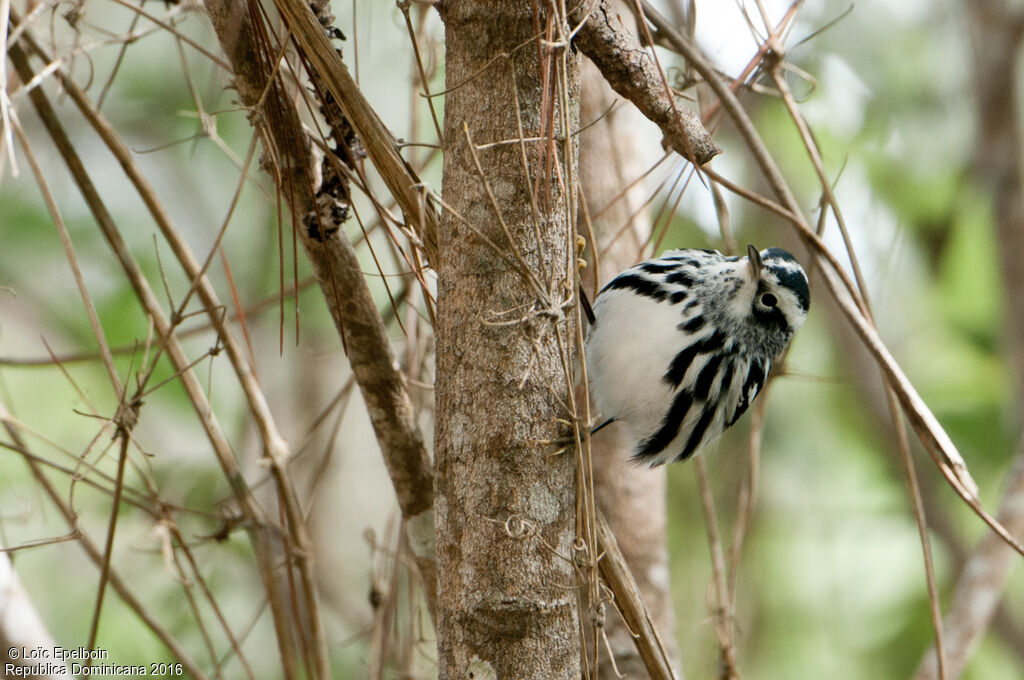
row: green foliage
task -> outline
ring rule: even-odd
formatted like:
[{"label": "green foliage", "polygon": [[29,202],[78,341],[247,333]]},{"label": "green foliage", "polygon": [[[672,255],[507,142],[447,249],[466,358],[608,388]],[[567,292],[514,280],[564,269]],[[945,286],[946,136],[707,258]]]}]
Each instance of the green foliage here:
[{"label": "green foliage", "polygon": [[[882,336],[967,460],[992,510],[1020,429],[1019,386],[1013,383],[1004,340],[1005,294],[989,198],[974,184],[969,160],[972,119],[966,36],[956,3],[898,9],[875,1],[856,4],[849,16],[788,55],[815,80],[786,74],[808,115],[868,279]],[[909,678],[933,637],[918,537],[887,413],[878,406],[877,381],[852,359],[853,343],[816,284],[811,315],[789,353],[786,373],[771,383],[756,501],[738,572],[736,631],[744,680]],[[349,369],[319,290],[309,289],[259,309],[246,319],[255,350],[251,361],[302,460],[297,466],[317,538],[334,678],[365,677],[375,612],[364,594],[383,577],[365,545],[367,528],[384,535],[394,502],[361,405],[327,409]],[[201,259],[212,255],[209,274],[229,315],[236,311],[219,254],[210,252],[240,182],[238,166],[203,129],[192,94],[198,91],[205,113],[215,113],[216,133],[239,159],[246,157],[251,127],[219,69],[161,32],[133,42],[103,108],[155,180],[156,190]],[[145,395],[127,477],[132,490],[145,490],[142,472],[153,482],[237,634],[249,631],[242,644],[260,679],[277,677],[275,644],[249,540],[234,519],[230,488],[165,353],[160,355],[148,385],[167,384]],[[0,183],[0,357],[46,358],[48,344],[57,355],[96,351],[98,346],[45,206],[23,162],[21,177]],[[67,469],[46,472],[92,537],[105,537],[111,499],[72,478],[90,464],[109,477],[115,473],[117,449],[100,418],[113,416],[117,404],[104,366],[96,360],[38,368],[0,365],[0,398],[27,430],[33,452]],[[119,351],[114,364],[129,390],[160,349],[140,305],[48,142],[38,143],[108,343]],[[683,667],[689,677],[715,677],[718,659],[708,593],[712,576],[703,515],[693,465],[678,465],[669,474],[671,574]],[[311,273],[301,253],[293,270],[293,242],[286,223],[280,236],[275,194],[259,167],[258,150],[222,243],[242,306],[254,306]],[[209,669],[212,665],[187,595],[197,596],[197,582],[179,583],[162,550],[180,546],[152,514],[126,507],[122,509],[113,562],[157,617]],[[59,643],[74,648],[87,638],[99,572],[72,542],[14,552],[15,567]],[[105,150],[77,126],[76,140],[147,279],[169,314],[190,289],[165,242]],[[225,365],[193,295],[183,327],[200,329],[184,343],[247,477],[269,498],[270,485],[249,412]],[[0,449],[0,528],[7,546],[65,534],[67,528],[15,452]],[[931,511],[939,512],[932,537],[945,607],[958,577],[958,555],[984,533],[980,521],[949,492],[928,456],[915,448],[914,458]],[[792,120],[776,97],[746,92],[743,99],[808,214],[817,206],[821,191]],[[395,52],[405,39],[361,14],[362,83],[393,129],[404,136],[408,101],[396,93]],[[706,455],[721,534],[729,544],[746,463],[749,414]],[[118,663],[145,663],[170,655],[115,595],[107,594],[99,639]],[[389,277],[379,277],[368,247],[359,250],[374,298],[383,311],[414,278],[377,232],[369,238]],[[728,196],[736,240],[793,247],[782,220]],[[964,680],[1019,677],[1023,658],[998,634],[987,635]],[[672,216],[662,247],[721,247],[711,213],[685,209]],[[726,153],[713,167],[764,192],[744,144],[727,124],[715,132]],[[835,6],[802,9],[792,42],[834,17]],[[1018,564],[1005,597],[1011,620],[1020,622],[1024,583]],[[231,655],[208,604],[197,605],[219,658]],[[111,74],[116,51],[91,51],[97,86]],[[214,43],[203,21],[183,21],[178,28],[208,46]],[[126,27],[131,16],[110,8],[93,23]],[[406,636],[429,649],[429,627],[417,619]],[[355,201],[360,220],[371,223],[377,209],[363,197]],[[439,159],[422,174],[439,191]],[[425,108],[417,108],[419,131],[433,129]],[[60,111],[71,126],[81,125],[65,100]],[[828,220],[825,239],[839,245],[835,221]],[[443,89],[442,68],[433,72],[432,92]],[[233,658],[224,677],[244,677]],[[28,126],[36,125],[26,107],[17,109]],[[696,177],[687,195],[705,191]],[[326,431],[311,431],[323,412]],[[353,220],[353,241],[364,234]]]}]

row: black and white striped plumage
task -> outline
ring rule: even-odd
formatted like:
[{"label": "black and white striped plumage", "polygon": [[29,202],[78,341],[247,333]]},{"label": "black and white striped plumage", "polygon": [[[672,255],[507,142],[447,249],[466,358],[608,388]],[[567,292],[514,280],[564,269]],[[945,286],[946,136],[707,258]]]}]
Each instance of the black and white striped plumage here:
[{"label": "black and white striped plumage", "polygon": [[593,304],[594,322],[587,339],[586,354],[591,391],[600,416],[621,423],[638,461],[652,465],[687,459],[736,421],[749,406],[765,382],[773,361],[787,346],[805,319],[810,303],[808,279],[800,264],[788,252],[774,247],[760,252],[750,246],[746,257],[728,257],[711,250],[674,250],[622,272],[603,289]]}]

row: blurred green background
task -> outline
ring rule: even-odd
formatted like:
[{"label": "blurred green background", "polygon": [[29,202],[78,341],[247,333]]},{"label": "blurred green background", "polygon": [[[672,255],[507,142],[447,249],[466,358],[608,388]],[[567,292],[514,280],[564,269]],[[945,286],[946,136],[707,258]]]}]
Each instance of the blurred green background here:
[{"label": "blurred green background", "polygon": [[[805,2],[787,39],[790,82],[821,146],[865,274],[882,337],[965,458],[993,512],[1020,433],[1020,387],[1007,353],[1005,293],[990,198],[972,173],[976,124],[965,2],[865,3]],[[878,386],[846,324],[818,291],[809,319],[790,351],[788,373],[770,389],[757,501],[739,572],[736,633],[745,680],[909,678],[933,638],[921,552],[905,482]],[[271,303],[247,317],[257,369],[286,438],[305,456],[295,469],[309,503],[335,678],[366,678],[374,623],[373,595],[389,585],[397,517],[393,494],[359,399],[333,404],[350,371],[315,286],[277,301],[278,292],[310,274],[300,252],[294,271],[291,235],[279,235],[273,185],[258,169],[258,150],[223,242],[242,304]],[[68,361],[63,367],[22,365],[24,360],[93,352],[97,347],[53,225],[21,152],[17,178],[8,162],[0,187],[0,399],[23,427],[32,452],[66,468],[48,473],[77,513],[82,530],[102,541],[111,499],[71,477],[87,463],[112,476],[117,453],[94,414],[110,417],[116,402],[99,361]],[[224,73],[203,56],[142,20],[105,98],[103,111],[131,147],[193,249],[204,259],[231,207],[241,173],[225,149],[244,159],[252,132]],[[229,490],[180,387],[171,382],[146,396],[126,483],[143,489],[141,469],[155,482],[164,501],[187,508],[175,515],[258,677],[274,679],[276,652],[248,542],[240,532],[221,542],[208,538],[222,527]],[[66,221],[92,297],[123,376],[138,369],[147,335],[147,322],[24,95],[13,102]],[[404,139],[434,142],[428,111],[409,86],[414,63],[401,15],[392,3],[336,3],[344,55],[385,122]],[[671,576],[683,669],[690,678],[715,677],[718,653],[708,604],[712,572],[693,466],[677,465],[669,473]],[[224,677],[242,677],[242,669],[217,631],[208,655],[185,597],[197,589],[176,582],[159,522],[127,506],[121,512],[114,563],[136,594],[199,660],[224,659]],[[11,552],[14,566],[53,636],[64,648],[82,645],[87,637],[99,574],[72,541]],[[111,211],[154,288],[179,299],[187,288],[158,232],[112,160],[67,101],[48,87]],[[77,80],[97,98],[113,72],[133,14],[119,4],[91,4],[76,35],[58,9],[52,14],[53,38]],[[959,501],[918,446],[914,453],[930,517],[940,592],[947,607],[965,554],[986,531],[982,523]],[[31,477],[20,454],[0,448],[0,539],[7,547],[63,536],[68,530]],[[1024,573],[1017,559],[994,626],[962,677],[976,680],[1024,677]],[[820,192],[790,120],[777,98],[756,92],[743,98],[809,214]],[[223,356],[199,363],[217,414],[253,481],[265,476],[253,427]],[[108,592],[99,640],[118,663],[146,663],[171,657],[114,595]],[[731,527],[740,481],[746,473],[747,417],[706,454],[721,527]],[[699,36],[731,75],[755,52],[743,19],[698,2]],[[662,242],[664,247],[719,247],[718,227],[706,188],[693,181]],[[388,678],[404,666],[429,677],[433,641],[425,617],[404,600],[394,646],[408,651],[407,663],[391,663]],[[741,243],[793,244],[787,229],[761,211],[728,196],[734,229]],[[760,188],[753,163],[728,124],[715,133],[725,152],[714,168],[745,185]],[[146,5],[154,13],[170,12],[180,31],[213,50],[217,44],[202,12],[187,7]],[[443,88],[443,29],[429,12],[420,37],[435,91]],[[411,281],[378,232],[372,237],[394,290]],[[197,358],[211,348],[213,335],[200,329],[185,346]],[[225,270],[216,258],[210,272],[224,303],[231,302]],[[440,188],[439,156],[421,174],[432,187]],[[197,105],[215,120],[216,138],[204,133]],[[652,128],[644,157],[657,159],[659,134]],[[382,278],[369,278],[382,308],[388,305]],[[423,423],[429,436],[429,394],[423,389]],[[403,330],[392,321],[390,330],[401,355]],[[164,359],[151,384],[173,375]],[[681,165],[657,170],[652,188]],[[376,269],[369,251],[362,247],[366,271]],[[196,606],[209,624],[213,612],[203,603]],[[831,225],[826,242],[842,247]]]}]

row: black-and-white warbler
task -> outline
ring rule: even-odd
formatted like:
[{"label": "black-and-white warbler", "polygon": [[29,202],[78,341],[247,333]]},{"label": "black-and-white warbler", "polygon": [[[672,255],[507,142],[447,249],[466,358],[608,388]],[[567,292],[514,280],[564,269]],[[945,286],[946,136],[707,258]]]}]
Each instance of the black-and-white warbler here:
[{"label": "black-and-white warbler", "polygon": [[624,271],[604,287],[594,302],[592,325],[586,343],[587,372],[594,401],[602,417],[621,423],[637,461],[653,465],[687,459],[739,419],[765,383],[773,361],[782,353],[806,318],[810,302],[808,279],[802,267],[789,252],[773,247],[760,252],[748,245],[748,257],[728,257],[714,250],[674,250]]}]

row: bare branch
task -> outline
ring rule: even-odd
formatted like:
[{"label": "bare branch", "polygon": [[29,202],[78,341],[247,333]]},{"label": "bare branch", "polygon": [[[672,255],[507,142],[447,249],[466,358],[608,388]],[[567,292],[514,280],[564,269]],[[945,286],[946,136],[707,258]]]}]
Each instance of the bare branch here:
[{"label": "bare branch", "polygon": [[422,576],[428,603],[432,612],[436,595],[435,578],[436,571],[433,547],[433,476],[429,454],[415,420],[415,414],[405,381],[398,368],[382,319],[363,278],[357,255],[349,240],[340,232],[320,243],[304,238],[307,254],[320,281],[328,306],[343,339],[351,366],[365,402],[404,518],[411,549]]},{"label": "bare branch", "polygon": [[[177,640],[153,617],[142,600],[134,596],[116,570],[110,570],[109,575],[109,583],[123,601],[183,665],[192,677],[203,680],[208,677]],[[57,509],[70,530],[74,531],[78,530],[78,517],[75,511],[65,500],[46,474],[41,463],[34,457],[26,455],[25,460],[36,482]],[[18,449],[27,452],[28,448],[17,425],[3,402],[0,402],[0,421]],[[104,555],[86,534],[80,534],[77,541],[97,568],[102,568]]]},{"label": "bare branch", "polygon": [[639,652],[644,661],[651,680],[678,680],[667,654],[665,646],[660,637],[640,594],[637,584],[626,564],[616,540],[603,516],[598,512],[597,519],[597,540],[600,553],[599,564],[602,576],[615,596],[615,604],[633,634]]},{"label": "bare branch", "polygon": [[[994,222],[1001,246],[1002,274],[1006,291],[1004,319],[1010,367],[1019,378],[1010,382],[1017,385],[1018,412],[1020,398],[1020,376],[1024,374],[1024,271],[1019,250],[1024,241],[1024,195],[1021,190],[1022,167],[1018,151],[1020,146],[1018,94],[1018,60],[1024,33],[1021,10],[1006,7],[1000,2],[964,3],[971,42],[975,110],[977,119],[977,139],[973,161],[974,175],[990,193]],[[988,534],[977,545],[961,571],[951,608],[945,620],[948,678],[955,678],[961,675],[995,615],[1014,557],[996,536]],[[996,518],[1014,536],[1024,536],[1024,439],[1021,439]],[[914,676],[914,680],[932,680],[940,676],[930,649],[922,659]]]},{"label": "bare branch", "polygon": [[[931,617],[935,636],[935,649],[940,680],[946,679],[941,609],[935,575],[927,522],[918,479],[910,449],[910,445],[895,389],[890,381],[884,381],[884,389],[898,449],[903,464],[922,547]],[[801,114],[782,71],[783,60],[774,58],[770,63],[771,76],[800,135],[809,159],[818,177],[822,192],[822,221],[826,216],[825,205],[830,206],[846,248],[863,302],[862,309],[867,319],[874,323],[873,315],[867,289],[842,211],[836,198],[830,181],[826,175],[822,155],[808,124]],[[775,46],[772,53],[779,56],[782,51]]]},{"label": "bare branch", "polygon": [[430,262],[437,262],[437,240],[438,216],[433,207],[424,200],[425,192],[419,179],[398,152],[398,147],[392,135],[368,102],[306,3],[299,0],[275,0],[275,4],[289,27],[312,71],[334,97],[363,143],[369,157],[402,210],[407,221],[416,228]]},{"label": "bare branch", "polygon": [[[247,523],[278,631],[283,659],[293,658],[289,617],[283,587],[275,573],[274,554],[280,537],[272,529],[246,483],[231,446],[213,415],[209,402],[183,348],[174,333],[174,324],[164,313],[139,265],[129,250],[49,100],[40,88],[34,88],[28,93],[32,102],[64,160],[97,222],[132,286],[135,294],[153,323],[172,362],[181,373],[180,380],[228,479]],[[8,55],[23,81],[30,82],[34,76],[26,54],[18,44],[9,46]],[[70,79],[63,79],[64,83],[72,97],[81,96],[81,91]],[[18,24],[13,8],[11,14],[12,23]],[[26,31],[24,38],[31,41],[31,33]]]},{"label": "bare branch", "polygon": [[[963,568],[950,609],[943,623],[947,678],[955,678],[961,675],[986,630],[998,606],[1011,568],[1016,560],[1013,552],[1000,537],[988,532],[978,544]],[[1024,439],[1022,439],[1009,474],[997,518],[1014,535],[1024,535],[1024,461]],[[934,680],[939,677],[934,649],[928,649],[913,676],[914,680]]]},{"label": "bare branch", "polygon": [[[299,228],[299,234],[344,345],[372,421],[406,524],[408,537],[424,582],[428,604],[433,612],[436,571],[433,552],[433,479],[429,455],[414,419],[414,409],[391,347],[383,322],[365,282],[355,250],[340,228],[313,230]],[[351,79],[307,7],[290,7],[293,21],[300,26],[298,39],[303,48],[317,50],[315,58],[306,52],[311,68],[318,70],[317,78],[329,85],[341,83],[334,94],[348,115],[348,107],[355,107],[362,129],[353,124],[374,160],[390,168],[392,181],[400,183],[409,192],[394,191],[395,198],[419,201],[411,171],[388,143],[390,136]],[[236,85],[245,105],[259,106],[266,83],[266,75],[251,66],[258,61],[257,45],[252,36],[254,29],[242,0],[212,0],[206,3],[223,48],[236,70]],[[311,183],[313,161],[308,144],[293,133],[300,127],[295,109],[277,112],[290,118],[286,126],[265,126],[262,130],[281,157],[279,167],[293,171],[294,177],[280,180],[294,188],[284,193],[292,203],[293,215],[307,215],[315,187]],[[338,226],[331,215],[314,215],[312,219],[328,228]],[[324,73],[328,71],[343,74],[333,79]],[[409,203],[401,204],[410,219]],[[422,215],[433,215],[424,204]]]},{"label": "bare branch", "polygon": [[576,13],[581,14],[585,11],[575,39],[575,44],[595,63],[614,90],[634,103],[643,114],[663,130],[664,144],[699,165],[706,163],[720,152],[696,113],[677,104],[665,84],[664,76],[650,53],[641,46],[636,37],[623,26],[616,13],[609,8],[607,0],[599,0],[597,6],[588,8],[586,2]]}]

